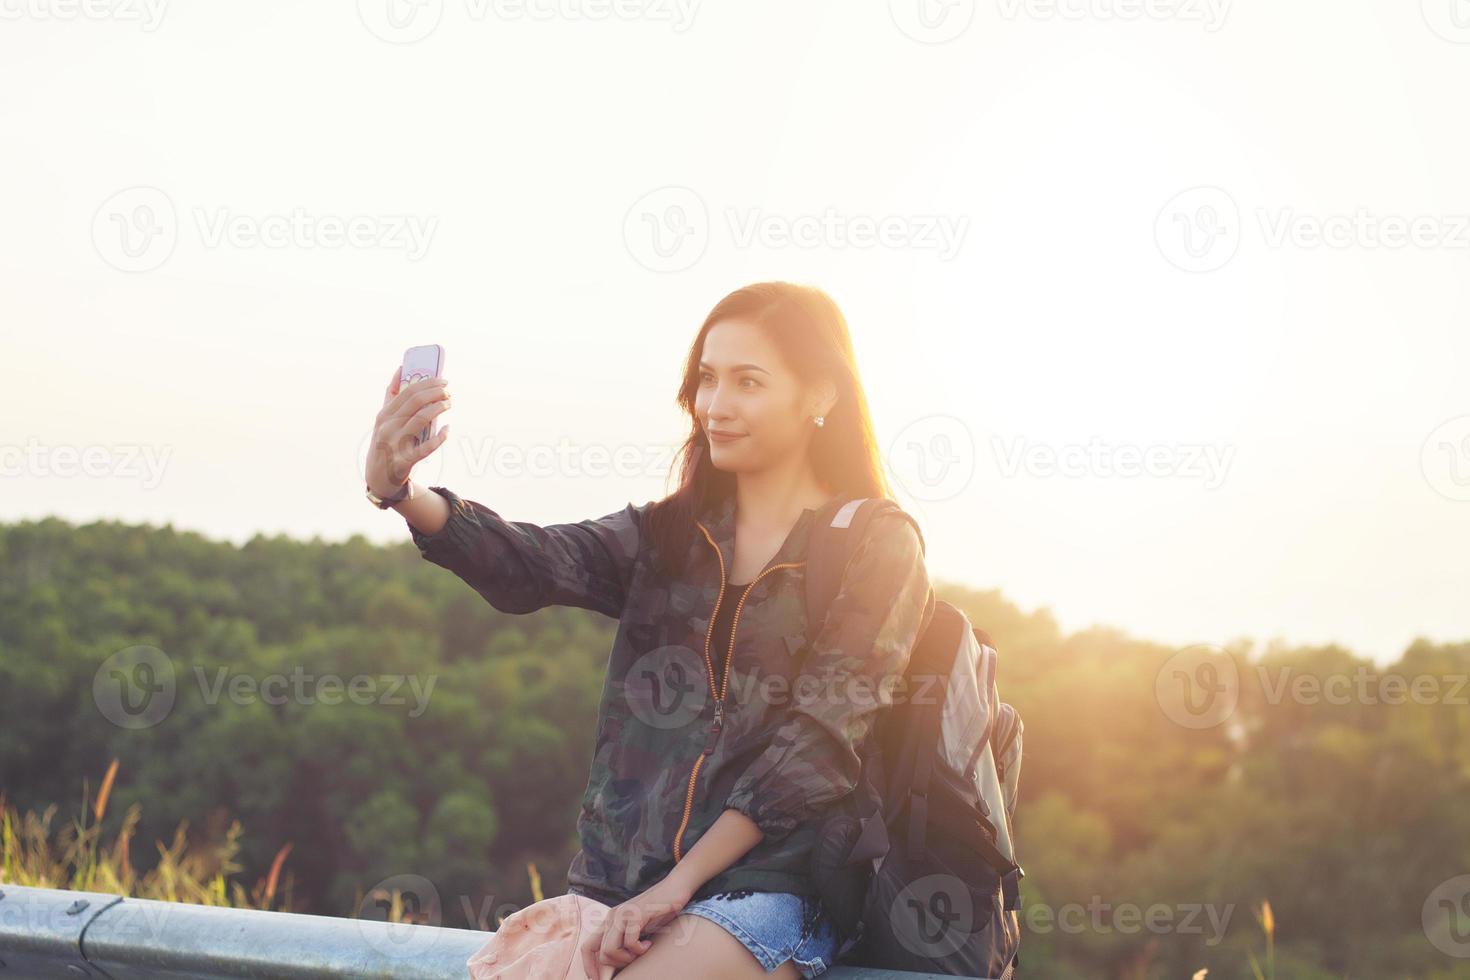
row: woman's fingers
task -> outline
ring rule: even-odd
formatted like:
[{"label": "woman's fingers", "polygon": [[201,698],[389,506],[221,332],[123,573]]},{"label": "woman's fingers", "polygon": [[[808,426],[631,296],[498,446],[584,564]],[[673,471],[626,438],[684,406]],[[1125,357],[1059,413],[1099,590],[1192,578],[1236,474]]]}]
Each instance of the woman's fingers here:
[{"label": "woman's fingers", "polygon": [[436,416],[447,410],[450,406],[447,400],[439,400],[427,404],[405,420],[390,428],[392,446],[402,446],[405,452],[410,452],[416,447],[414,441],[417,434]]},{"label": "woman's fingers", "polygon": [[602,962],[621,967],[626,966],[636,958],[637,953],[633,952],[628,941],[628,931],[632,931],[632,938],[635,943],[641,926],[641,917],[636,914],[636,909],[629,907],[619,907],[623,910],[614,914],[602,940]]},{"label": "woman's fingers", "polygon": [[402,386],[380,413],[383,419],[387,420],[410,413],[429,401],[448,396],[445,379],[425,379]]},{"label": "woman's fingers", "polygon": [[410,451],[409,460],[411,465],[416,463],[430,454],[441,446],[447,438],[449,427],[446,425],[432,438]]},{"label": "woman's fingers", "polygon": [[395,367],[386,390],[383,404],[385,408],[398,392],[401,379],[401,368]]},{"label": "woman's fingers", "polygon": [[631,958],[635,958],[644,951],[640,938],[643,923],[640,918],[635,918],[626,925],[623,936],[623,949],[628,952]]}]

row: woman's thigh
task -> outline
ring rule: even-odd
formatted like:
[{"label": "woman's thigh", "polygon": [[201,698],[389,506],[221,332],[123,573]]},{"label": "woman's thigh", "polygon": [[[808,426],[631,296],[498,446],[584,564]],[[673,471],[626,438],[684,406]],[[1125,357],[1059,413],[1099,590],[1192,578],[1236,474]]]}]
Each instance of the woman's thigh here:
[{"label": "woman's thigh", "polygon": [[755,980],[760,977],[775,980],[799,980],[801,974],[790,960],[781,963],[774,972],[767,973],[751,951],[719,924],[696,915],[680,915],[654,934],[649,950],[628,966],[614,973],[617,980],[662,980],[669,977],[699,977],[711,980]]}]

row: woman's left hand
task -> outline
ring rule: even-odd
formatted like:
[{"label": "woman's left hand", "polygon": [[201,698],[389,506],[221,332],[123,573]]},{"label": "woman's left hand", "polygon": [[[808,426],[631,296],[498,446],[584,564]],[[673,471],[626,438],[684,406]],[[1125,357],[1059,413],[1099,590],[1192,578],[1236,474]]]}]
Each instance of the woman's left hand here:
[{"label": "woman's left hand", "polygon": [[651,940],[641,939],[642,933],[653,931],[672,921],[690,900],[693,891],[671,874],[638,896],[613,908],[600,929],[594,930],[580,947],[588,977],[599,977],[599,964],[608,964],[618,968],[625,967],[651,948]]}]

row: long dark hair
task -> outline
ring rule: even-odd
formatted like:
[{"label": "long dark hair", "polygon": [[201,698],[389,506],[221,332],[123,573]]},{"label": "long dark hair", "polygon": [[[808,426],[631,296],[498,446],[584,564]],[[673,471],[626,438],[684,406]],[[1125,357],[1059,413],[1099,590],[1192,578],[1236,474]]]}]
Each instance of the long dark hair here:
[{"label": "long dark hair", "polygon": [[829,378],[836,386],[837,400],[810,444],[814,474],[828,493],[848,497],[892,497],[883,468],[845,317],[831,297],[818,288],[774,280],[743,286],[722,298],[707,315],[688,351],[685,373],[675,402],[690,416],[691,430],[678,455],[679,486],[648,509],[649,531],[659,563],[667,575],[681,575],[698,514],[707,506],[722,501],[735,493],[735,475],[715,468],[709,458],[709,442],[696,414],[695,402],[700,378],[699,362],[705,337],[716,322],[736,318],[755,323],[774,344],[803,385]]}]

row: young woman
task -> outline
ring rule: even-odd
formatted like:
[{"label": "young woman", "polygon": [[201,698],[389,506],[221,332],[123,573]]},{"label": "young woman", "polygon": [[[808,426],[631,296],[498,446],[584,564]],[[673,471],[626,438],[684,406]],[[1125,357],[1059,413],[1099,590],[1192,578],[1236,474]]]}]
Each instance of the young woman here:
[{"label": "young woman", "polygon": [[849,498],[889,496],[844,317],[829,296],[814,288],[773,281],[744,287],[723,298],[707,316],[691,347],[677,400],[691,418],[677,490],[666,498],[579,523],[542,526],[510,520],[441,486],[420,493],[408,477],[412,465],[442,445],[447,429],[419,448],[409,439],[451,403],[443,382],[388,388],[367,464],[368,488],[382,497],[406,493],[393,507],[404,516],[423,557],[454,572],[501,612],[528,613],[554,603],[591,609],[620,620],[599,705],[598,734],[577,826],[581,846],[568,871],[569,890],[614,907],[581,951],[589,977],[610,963],[620,978],[814,976],[829,968],[858,938],[839,935],[816,896],[810,862],[818,825],[859,780],[860,751],[935,606],[918,535],[902,516],[883,515],[869,522],[815,641],[806,645],[804,570],[809,531]]}]

